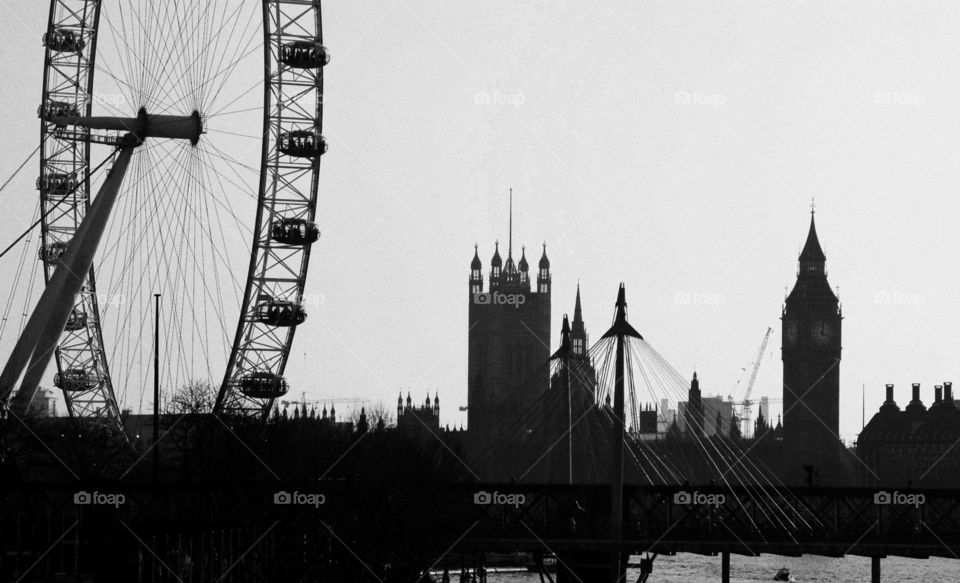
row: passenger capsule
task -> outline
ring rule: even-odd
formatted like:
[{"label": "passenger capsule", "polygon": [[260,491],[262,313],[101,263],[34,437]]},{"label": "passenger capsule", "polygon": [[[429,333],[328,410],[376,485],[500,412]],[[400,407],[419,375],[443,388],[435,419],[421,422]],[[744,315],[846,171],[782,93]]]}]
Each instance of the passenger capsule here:
[{"label": "passenger capsule", "polygon": [[54,118],[65,116],[80,116],[79,107],[74,103],[70,102],[53,100],[48,100],[38,108],[38,117],[47,120]]},{"label": "passenger capsule", "polygon": [[306,310],[298,303],[287,300],[280,300],[269,298],[258,303],[255,310],[255,316],[257,321],[264,324],[280,327],[287,327],[299,325],[306,320]]},{"label": "passenger capsule", "polygon": [[316,242],[320,236],[320,232],[317,224],[312,221],[296,218],[284,218],[273,222],[271,230],[271,238],[280,243],[290,245],[305,246]]},{"label": "passenger capsule", "polygon": [[58,262],[60,258],[65,252],[67,248],[67,243],[63,241],[53,241],[40,247],[38,255],[40,260],[48,264],[54,264]]},{"label": "passenger capsule", "polygon": [[47,170],[36,180],[36,186],[44,195],[53,196],[67,196],[76,190],[79,184],[75,173],[69,173],[51,170]]},{"label": "passenger capsule", "polygon": [[53,31],[45,33],[43,37],[43,45],[55,52],[69,52],[80,53],[85,46],[85,42],[81,36],[74,31],[65,29],[57,26]]},{"label": "passenger capsule", "polygon": [[97,387],[100,381],[96,373],[88,371],[83,368],[73,368],[64,370],[62,373],[57,373],[54,377],[54,385],[59,388],[65,391],[70,392],[89,390]]},{"label": "passenger capsule", "polygon": [[326,48],[322,45],[315,41],[295,41],[282,45],[281,50],[280,59],[282,63],[292,68],[306,69],[311,68],[321,68],[330,62],[330,56]]},{"label": "passenger capsule", "polygon": [[72,332],[81,330],[87,327],[87,317],[86,313],[78,311],[74,309],[69,316],[63,330]]},{"label": "passenger capsule", "polygon": [[282,377],[269,372],[254,372],[243,377],[240,381],[240,389],[243,394],[248,397],[262,399],[271,399],[280,397],[284,395],[288,392],[288,385],[286,380]]},{"label": "passenger capsule", "polygon": [[324,154],[327,150],[327,144],[323,136],[311,130],[296,130],[280,134],[278,148],[284,154],[296,157],[315,157]]}]

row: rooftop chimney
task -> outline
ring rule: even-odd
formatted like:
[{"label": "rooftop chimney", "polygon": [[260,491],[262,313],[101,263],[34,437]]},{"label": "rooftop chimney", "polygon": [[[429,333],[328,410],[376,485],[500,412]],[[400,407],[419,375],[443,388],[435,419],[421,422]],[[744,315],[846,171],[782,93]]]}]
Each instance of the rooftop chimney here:
[{"label": "rooftop chimney", "polygon": [[943,396],[942,397],[943,389],[942,385],[935,385],[935,398],[934,405],[938,405],[942,404]]},{"label": "rooftop chimney", "polygon": [[944,400],[949,406],[954,406],[954,402],[952,392],[952,382],[944,382]]},{"label": "rooftop chimney", "polygon": [[912,399],[906,409],[908,412],[915,413],[921,413],[927,410],[920,398],[920,383],[912,383]]},{"label": "rooftop chimney", "polygon": [[894,384],[886,384],[886,400],[880,408],[880,412],[887,414],[901,411],[894,400]]}]

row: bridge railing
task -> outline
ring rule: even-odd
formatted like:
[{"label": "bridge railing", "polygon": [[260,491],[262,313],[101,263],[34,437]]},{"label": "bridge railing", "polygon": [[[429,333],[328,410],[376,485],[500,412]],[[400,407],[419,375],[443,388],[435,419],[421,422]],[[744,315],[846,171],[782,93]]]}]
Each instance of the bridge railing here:
[{"label": "bridge railing", "polygon": [[[660,487],[626,486],[622,545],[641,550],[712,552],[724,550],[746,554],[762,553],[843,555],[854,554],[921,556],[935,555],[953,557],[960,555],[960,492],[943,490],[910,490],[898,491],[855,488],[727,488],[711,486]],[[480,484],[462,488],[458,510],[463,517],[477,522],[469,537],[487,542],[502,541],[505,546],[613,546],[610,534],[610,490],[608,486],[538,486],[499,484]]]}]

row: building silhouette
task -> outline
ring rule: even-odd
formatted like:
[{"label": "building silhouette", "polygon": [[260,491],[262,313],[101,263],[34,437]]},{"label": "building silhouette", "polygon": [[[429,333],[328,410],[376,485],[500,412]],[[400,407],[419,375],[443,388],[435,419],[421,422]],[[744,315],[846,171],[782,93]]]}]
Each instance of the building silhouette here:
[{"label": "building silhouette", "polygon": [[688,392],[688,401],[679,401],[678,406],[679,431],[689,437],[700,437],[731,436],[736,424],[732,403],[719,396],[703,396],[698,377],[695,371]]},{"label": "building silhouette", "polygon": [[841,356],[841,326],[842,316],[839,301],[828,283],[825,267],[826,257],[820,246],[812,210],[807,240],[799,257],[799,268],[795,286],[785,301],[782,313],[783,406],[784,454],[782,472],[786,483],[829,483],[838,481],[841,444],[839,438],[839,367]]},{"label": "building silhouette", "polygon": [[535,410],[538,399],[550,384],[549,368],[546,364],[550,356],[551,334],[550,316],[551,302],[551,283],[550,264],[544,244],[537,271],[532,275],[523,247],[519,261],[515,265],[512,253],[512,243],[508,244],[506,262],[501,259],[498,241],[490,263],[488,286],[485,292],[481,263],[477,246],[471,265],[469,281],[468,384],[468,427],[471,445],[480,450],[498,436],[506,432],[515,433],[542,423],[542,413]]},{"label": "building silhouette", "polygon": [[953,396],[951,381],[935,386],[934,399],[928,410],[920,398],[920,383],[912,384],[912,399],[902,411],[894,399],[894,384],[886,384],[886,400],[860,433],[856,446],[856,453],[862,462],[859,467],[859,484],[865,486],[905,485],[910,483],[919,487],[956,488],[960,483],[960,456],[955,447],[960,438],[960,409]]},{"label": "building silhouette", "polygon": [[690,436],[704,436],[705,422],[704,424],[705,417],[701,391],[699,385],[699,380],[696,372],[694,372],[688,392],[688,400],[678,404],[679,416],[681,420],[680,430],[684,433]]},{"label": "building silhouette", "polygon": [[435,435],[440,431],[439,417],[440,411],[439,397],[437,392],[432,402],[428,394],[423,404],[419,405],[413,404],[409,390],[405,404],[401,393],[398,397],[397,406],[397,429],[402,435],[415,436],[420,434]]},{"label": "building silhouette", "polygon": [[[580,289],[578,283],[575,304],[573,322],[569,322],[568,317],[564,313],[561,329],[561,346],[552,358],[555,362],[563,358],[569,350],[569,376],[564,366],[558,366],[556,371],[551,375],[550,388],[556,393],[561,404],[561,410],[566,411],[568,379],[570,384],[569,396],[570,406],[569,412],[573,421],[577,420],[593,407],[596,401],[597,377],[593,362],[588,353],[589,339],[582,316]],[[565,412],[561,425],[564,432],[570,423]],[[567,345],[562,341],[569,338]]]}]

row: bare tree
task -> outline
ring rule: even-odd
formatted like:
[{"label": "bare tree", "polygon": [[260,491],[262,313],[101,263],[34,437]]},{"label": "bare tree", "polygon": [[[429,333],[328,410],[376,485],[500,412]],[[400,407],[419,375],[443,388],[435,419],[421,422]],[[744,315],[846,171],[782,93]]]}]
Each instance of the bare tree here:
[{"label": "bare tree", "polygon": [[192,380],[178,389],[167,402],[165,408],[165,413],[177,414],[179,415],[201,413],[209,413],[213,411],[217,395],[217,390],[210,382]]},{"label": "bare tree", "polygon": [[395,421],[394,409],[391,408],[384,405],[383,401],[378,401],[370,405],[366,410],[366,416],[371,427],[375,427],[381,418],[386,426],[392,425]]}]

